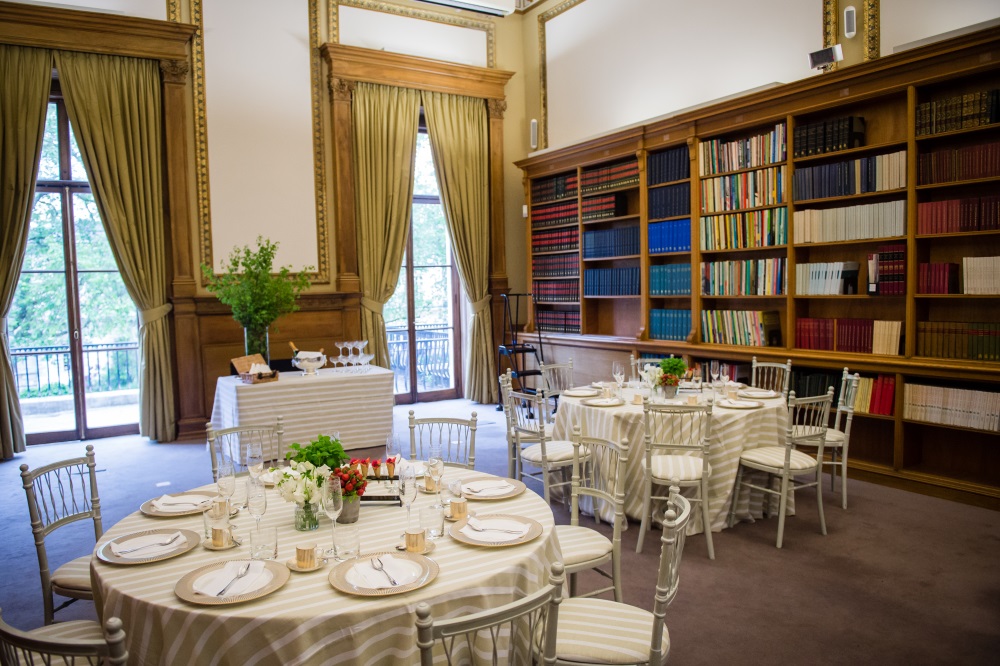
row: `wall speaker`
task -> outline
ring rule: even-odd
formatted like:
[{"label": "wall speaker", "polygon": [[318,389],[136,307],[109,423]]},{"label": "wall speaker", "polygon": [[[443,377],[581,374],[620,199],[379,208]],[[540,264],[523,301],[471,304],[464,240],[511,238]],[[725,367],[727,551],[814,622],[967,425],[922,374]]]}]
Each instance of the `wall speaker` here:
[{"label": "wall speaker", "polygon": [[846,38],[852,38],[857,34],[856,19],[856,10],[854,6],[849,6],[844,9],[844,34]]},{"label": "wall speaker", "polygon": [[530,124],[530,147],[532,150],[537,149],[538,145],[538,121],[535,119],[531,119]]},{"label": "wall speaker", "polygon": [[843,53],[841,44],[836,44],[834,46],[816,51],[809,54],[809,60],[810,68],[817,69],[822,69],[826,70],[831,65],[836,62],[843,60]]}]

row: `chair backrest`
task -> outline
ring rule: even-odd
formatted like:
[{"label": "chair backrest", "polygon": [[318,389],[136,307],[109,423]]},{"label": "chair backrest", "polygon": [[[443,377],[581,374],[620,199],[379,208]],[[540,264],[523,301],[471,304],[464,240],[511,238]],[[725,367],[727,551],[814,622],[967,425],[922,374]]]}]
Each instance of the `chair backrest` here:
[{"label": "chair backrest", "polygon": [[63,664],[67,666],[103,666],[107,664],[118,666],[126,664],[128,658],[122,621],[116,617],[109,618],[103,625],[104,639],[41,636],[36,633],[18,630],[5,623],[0,616],[0,662],[5,666],[16,666],[20,664]]},{"label": "chair backrest", "polygon": [[788,359],[785,363],[758,362],[754,355],[752,362],[751,387],[780,392],[784,398],[788,397],[792,365],[792,360]]},{"label": "chair backrest", "polygon": [[546,396],[551,398],[560,395],[562,391],[573,388],[574,384],[573,361],[570,357],[566,363],[552,364],[540,363],[539,367],[541,372],[542,380],[542,386]]},{"label": "chair backrest", "polygon": [[679,585],[679,569],[684,549],[686,529],[691,515],[691,505],[687,498],[681,496],[678,487],[672,486],[670,492],[662,523],[661,550],[654,601],[653,613],[654,617],[650,647],[649,664],[662,664],[662,638],[665,627],[666,608],[674,601]]},{"label": "chair backrest", "polygon": [[209,424],[206,429],[208,443],[211,459],[213,480],[218,480],[218,462],[224,457],[234,462],[235,471],[246,470],[246,452],[251,444],[259,444],[262,451],[265,468],[283,460],[287,451],[283,448],[283,426],[282,417],[278,415],[275,426],[256,425],[252,426],[240,426],[224,429],[216,430]]},{"label": "chair backrest", "polygon": [[[571,525],[575,526],[579,525],[579,497],[584,496],[591,496],[595,503],[602,501],[614,507],[615,518],[612,541],[613,545],[620,545],[621,531],[625,522],[624,505],[625,501],[626,469],[629,456],[629,443],[626,438],[619,444],[607,439],[581,436],[579,426],[574,426],[571,438],[573,450],[571,517]],[[595,516],[598,509],[595,505]]]},{"label": "chair backrest", "polygon": [[682,405],[656,404],[646,401],[644,405],[644,432],[647,469],[651,469],[651,456],[655,453],[680,452],[700,452],[702,459],[707,459],[711,430],[712,405]]},{"label": "chair backrest", "polygon": [[511,413],[511,421],[515,436],[525,435],[533,439],[545,440],[545,423],[547,418],[546,401],[543,395],[526,393],[510,390],[508,397],[508,401]]},{"label": "chair backrest", "polygon": [[473,411],[470,419],[446,418],[416,418],[414,410],[409,410],[410,454],[412,460],[427,460],[432,446],[439,445],[446,465],[474,469],[475,455],[475,440],[477,425],[477,412]]},{"label": "chair backrest", "polygon": [[855,400],[860,377],[858,373],[850,375],[847,367],[844,367],[837,409],[833,427],[839,431],[841,428],[841,418],[845,415],[844,433],[849,432],[851,422],[853,417]]},{"label": "chair backrest", "polygon": [[786,429],[786,466],[790,455],[790,450],[799,445],[813,446],[818,447],[818,457],[822,457],[823,450],[834,390],[831,385],[826,393],[820,395],[800,398],[796,397],[794,390],[790,393],[788,401],[788,419]]},{"label": "chair backrest", "polygon": [[431,615],[431,607],[423,601],[416,606],[417,643],[420,653],[422,666],[430,666],[434,663],[434,646],[440,645],[449,665],[487,662],[494,664],[555,664],[558,614],[565,569],[559,561],[551,565],[548,585],[524,598],[496,608],[461,617],[435,622]]}]

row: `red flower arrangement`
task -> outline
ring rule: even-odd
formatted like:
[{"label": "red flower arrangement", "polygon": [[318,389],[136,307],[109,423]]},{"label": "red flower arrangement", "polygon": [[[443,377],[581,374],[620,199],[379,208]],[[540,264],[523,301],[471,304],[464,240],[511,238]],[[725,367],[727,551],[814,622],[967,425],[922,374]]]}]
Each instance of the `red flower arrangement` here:
[{"label": "red flower arrangement", "polygon": [[340,479],[342,495],[344,497],[362,496],[367,488],[367,481],[361,471],[354,467],[350,466],[346,466],[341,468],[334,470],[331,477],[335,477]]}]

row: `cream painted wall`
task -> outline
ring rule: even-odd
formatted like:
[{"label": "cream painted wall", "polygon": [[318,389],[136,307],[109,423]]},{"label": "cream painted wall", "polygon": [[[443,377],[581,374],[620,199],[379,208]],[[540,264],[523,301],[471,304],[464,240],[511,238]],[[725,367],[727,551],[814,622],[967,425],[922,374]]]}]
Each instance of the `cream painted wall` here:
[{"label": "cream painted wall", "polygon": [[9,1],[46,6],[55,6],[65,8],[104,12],[160,20],[167,20],[167,0],[49,0],[36,2],[32,0],[11,0]]},{"label": "cream painted wall", "polygon": [[890,55],[896,46],[1000,17],[1000,3],[995,0],[953,0],[945,3],[938,0],[882,0],[881,6],[880,38],[882,55]]}]

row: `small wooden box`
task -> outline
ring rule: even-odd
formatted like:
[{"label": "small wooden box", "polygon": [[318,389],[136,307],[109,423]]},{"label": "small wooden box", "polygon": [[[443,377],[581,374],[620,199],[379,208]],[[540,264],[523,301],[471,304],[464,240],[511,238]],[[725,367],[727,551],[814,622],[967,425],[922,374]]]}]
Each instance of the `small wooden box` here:
[{"label": "small wooden box", "polygon": [[268,373],[257,373],[251,374],[249,371],[253,364],[257,363],[262,364],[266,364],[261,354],[255,354],[231,359],[231,362],[238,373],[243,382],[249,384],[256,384],[277,381],[279,373],[275,369]]}]

